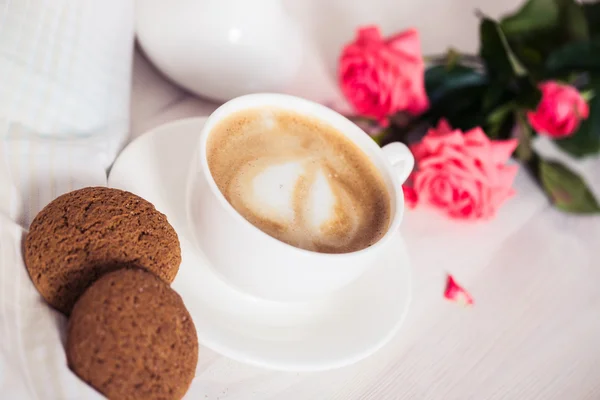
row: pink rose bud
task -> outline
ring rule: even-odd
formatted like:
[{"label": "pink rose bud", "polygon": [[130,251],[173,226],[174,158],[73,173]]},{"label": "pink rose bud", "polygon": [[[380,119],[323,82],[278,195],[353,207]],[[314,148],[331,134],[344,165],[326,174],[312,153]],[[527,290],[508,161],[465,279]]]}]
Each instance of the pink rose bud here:
[{"label": "pink rose bud", "polygon": [[530,124],[536,132],[542,135],[546,135],[555,138],[560,138],[572,135],[578,128],[581,120],[589,118],[589,106],[576,88],[568,85],[562,85],[551,81],[542,83],[539,86],[542,93],[542,99],[534,112],[528,112],[527,116]]},{"label": "pink rose bud", "polygon": [[359,114],[377,119],[382,125],[387,125],[389,116],[399,111],[406,111],[417,116],[428,108],[428,99],[425,91],[424,78],[424,61],[421,54],[419,37],[417,31],[412,29],[386,39],[382,38],[378,26],[368,26],[358,30],[356,40],[345,46],[340,57],[339,66],[339,79],[342,92]]},{"label": "pink rose bud", "polygon": [[446,121],[442,119],[436,129],[430,129],[421,141],[411,147],[418,168],[413,174],[413,186],[420,203],[425,203],[441,210],[454,219],[487,219],[493,217],[501,205],[515,193],[512,186],[518,170],[518,165],[505,165],[518,144],[516,139],[501,141],[491,141],[479,127],[464,133],[459,130],[452,130]]}]

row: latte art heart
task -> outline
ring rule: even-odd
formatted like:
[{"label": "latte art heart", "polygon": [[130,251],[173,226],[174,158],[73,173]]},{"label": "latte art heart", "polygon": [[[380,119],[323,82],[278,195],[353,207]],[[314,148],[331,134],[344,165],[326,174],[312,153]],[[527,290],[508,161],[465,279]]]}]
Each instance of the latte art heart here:
[{"label": "latte art heart", "polygon": [[220,190],[228,201],[244,218],[267,234],[296,247],[325,253],[341,253],[359,250],[376,242],[386,232],[390,217],[390,197],[380,173],[359,148],[341,134],[323,123],[285,111],[260,108],[239,112],[220,122],[210,134],[207,154],[210,171]]},{"label": "latte art heart", "polygon": [[312,248],[313,243],[321,242],[333,247],[342,247],[352,240],[359,226],[361,209],[353,203],[353,198],[342,188],[335,184],[336,175],[319,169],[319,164],[306,160],[278,165],[270,165],[274,160],[258,160],[244,167],[226,190],[227,197],[233,206],[244,215],[252,214],[273,226],[277,225],[282,235],[287,237],[288,241],[304,248]]}]

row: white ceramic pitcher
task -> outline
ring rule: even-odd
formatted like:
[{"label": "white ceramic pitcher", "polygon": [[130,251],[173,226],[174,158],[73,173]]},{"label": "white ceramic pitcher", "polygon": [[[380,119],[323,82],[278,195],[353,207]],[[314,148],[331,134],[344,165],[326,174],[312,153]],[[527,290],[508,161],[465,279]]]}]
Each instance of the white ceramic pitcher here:
[{"label": "white ceramic pitcher", "polygon": [[289,17],[280,0],[138,0],[136,12],[136,29],[139,42],[147,55],[158,68],[173,81],[190,91],[204,97],[222,101],[253,92],[283,92],[297,74],[300,65],[303,45],[301,33],[295,21]]}]

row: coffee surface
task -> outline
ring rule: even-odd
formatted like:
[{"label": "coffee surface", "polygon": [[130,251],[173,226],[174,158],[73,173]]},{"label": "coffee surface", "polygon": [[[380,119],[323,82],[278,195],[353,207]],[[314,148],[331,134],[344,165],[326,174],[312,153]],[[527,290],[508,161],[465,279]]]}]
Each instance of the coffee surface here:
[{"label": "coffee surface", "polygon": [[381,174],[359,147],[332,127],[318,120],[275,108],[258,108],[240,111],[219,122],[210,133],[207,145],[207,158],[210,171],[218,187],[229,203],[247,220],[262,231],[279,240],[299,248],[325,253],[345,253],[363,249],[377,242],[387,231],[391,214],[390,196]]}]

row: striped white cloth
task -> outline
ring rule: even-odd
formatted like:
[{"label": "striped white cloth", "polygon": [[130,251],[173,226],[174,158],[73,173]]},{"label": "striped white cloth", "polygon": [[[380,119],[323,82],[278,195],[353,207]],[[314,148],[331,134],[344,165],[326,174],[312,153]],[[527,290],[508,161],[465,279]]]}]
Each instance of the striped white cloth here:
[{"label": "striped white cloth", "polygon": [[106,183],[105,172],[126,139],[129,128],[129,108],[134,31],[134,0],[0,0],[0,135],[2,139],[0,155],[21,195],[22,207],[18,222],[27,225],[40,208],[58,195],[83,185]]},{"label": "striped white cloth", "polygon": [[134,31],[134,0],[0,0],[0,397],[4,400],[53,399],[60,400],[99,399],[103,398],[69,371],[63,349],[65,317],[47,307],[31,283],[21,256],[22,235],[38,211],[58,195],[80,187],[106,184],[106,171],[125,142],[129,131],[129,109]]}]

